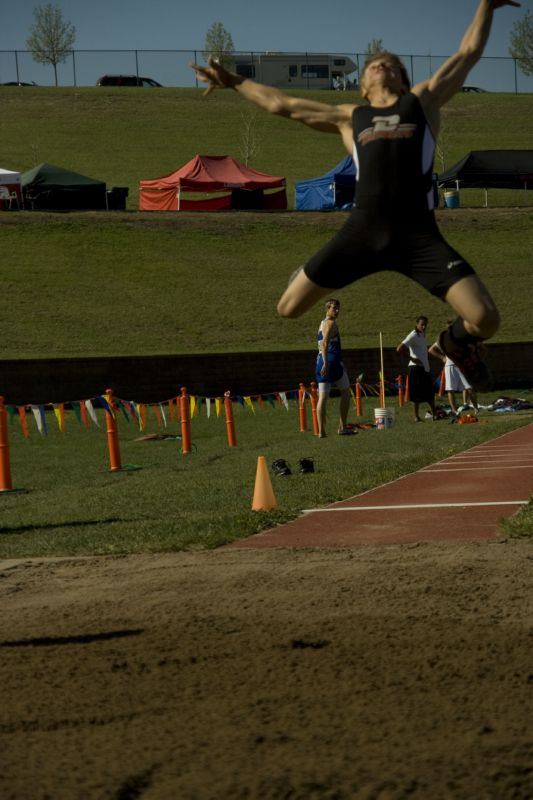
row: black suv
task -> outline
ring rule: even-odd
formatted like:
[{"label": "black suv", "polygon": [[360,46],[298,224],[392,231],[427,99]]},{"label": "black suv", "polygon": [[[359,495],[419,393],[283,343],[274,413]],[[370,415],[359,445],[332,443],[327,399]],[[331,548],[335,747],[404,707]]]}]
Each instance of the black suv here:
[{"label": "black suv", "polygon": [[151,87],[161,87],[162,85],[156,81],[150,78],[133,75],[103,75],[96,83],[97,86],[128,86]]}]

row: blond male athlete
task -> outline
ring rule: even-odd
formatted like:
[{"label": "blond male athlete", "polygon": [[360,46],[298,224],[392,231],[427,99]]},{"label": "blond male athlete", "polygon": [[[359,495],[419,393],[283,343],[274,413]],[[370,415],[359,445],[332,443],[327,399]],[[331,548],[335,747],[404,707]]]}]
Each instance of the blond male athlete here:
[{"label": "blond male athlete", "polygon": [[231,88],[266,111],[300,122],[320,131],[339,134],[356,164],[356,206],[339,232],[298,271],[278,303],[278,312],[285,317],[298,317],[318,301],[360,278],[381,270],[395,270],[415,280],[433,294],[449,303],[459,317],[439,336],[439,346],[457,365],[475,389],[486,389],[490,384],[490,375],[481,357],[478,344],[495,333],[499,325],[499,313],[487,290],[470,265],[444,240],[436,225],[433,207],[432,170],[434,151],[440,123],[440,108],[461,89],[469,72],[481,57],[489,36],[494,11],[501,6],[520,6],[513,0],[481,0],[456,53],[448,59],[432,77],[411,87],[405,67],[396,55],[387,52],[373,55],[365,64],[360,81],[361,93],[368,105],[332,105],[289,96],[275,88],[263,85],[228,71],[210,57],[208,66],[192,65],[199,79],[209,84],[206,95],[216,88]]},{"label": "blond male athlete", "polygon": [[338,431],[338,435],[353,435],[358,431],[347,426],[347,419],[350,402],[350,382],[342,358],[341,341],[337,320],[340,309],[340,300],[330,297],[325,304],[325,318],[321,321],[317,335],[318,351],[315,370],[315,377],[318,387],[317,417],[319,438],[326,438],[326,407],[332,385],[340,390],[340,405],[339,409],[340,419]]}]

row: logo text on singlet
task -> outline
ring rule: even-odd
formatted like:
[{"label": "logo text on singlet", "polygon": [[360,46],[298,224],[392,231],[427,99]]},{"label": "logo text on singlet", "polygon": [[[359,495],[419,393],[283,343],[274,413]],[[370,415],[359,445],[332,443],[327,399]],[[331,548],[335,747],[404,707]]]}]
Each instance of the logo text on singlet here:
[{"label": "logo text on singlet", "polygon": [[410,138],[414,135],[416,128],[416,124],[410,123],[400,123],[400,116],[396,114],[388,116],[376,116],[372,118],[372,126],[365,129],[358,134],[358,142],[363,145],[375,140],[387,138],[390,139],[399,139]]}]

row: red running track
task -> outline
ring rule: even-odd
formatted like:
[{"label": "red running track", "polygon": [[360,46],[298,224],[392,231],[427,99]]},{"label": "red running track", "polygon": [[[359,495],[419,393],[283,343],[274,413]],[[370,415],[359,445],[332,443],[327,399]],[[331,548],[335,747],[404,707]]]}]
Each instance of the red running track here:
[{"label": "red running track", "polygon": [[384,485],[323,508],[307,510],[296,520],[231,544],[230,548],[319,547],[343,547],[362,544],[394,544],[441,540],[496,538],[498,521],[517,512],[533,493],[533,424],[518,429]]}]

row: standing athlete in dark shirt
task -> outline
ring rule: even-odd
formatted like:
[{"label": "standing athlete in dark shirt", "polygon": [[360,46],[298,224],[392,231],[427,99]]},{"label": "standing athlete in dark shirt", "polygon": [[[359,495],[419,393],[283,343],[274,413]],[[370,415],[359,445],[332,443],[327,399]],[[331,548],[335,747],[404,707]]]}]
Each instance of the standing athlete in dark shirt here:
[{"label": "standing athlete in dark shirt", "polygon": [[456,54],[449,58],[431,78],[411,88],[406,69],[398,57],[390,53],[375,54],[366,62],[360,81],[361,94],[369,105],[340,104],[336,106],[289,96],[277,89],[243,78],[210,59],[207,67],[193,65],[199,79],[209,84],[206,94],[216,88],[233,88],[246,99],[268,111],[303,123],[320,131],[340,134],[346,148],[353,156],[356,166],[356,205],[346,223],[327,245],[307,262],[291,282],[278,303],[278,312],[285,317],[298,317],[324,297],[362,277],[380,270],[396,270],[412,278],[452,307],[459,317],[439,337],[439,346],[457,365],[474,388],[485,389],[490,383],[490,376],[481,358],[480,342],[491,337],[499,327],[499,313],[487,290],[472,268],[442,237],[435,222],[431,179],[434,149],[440,122],[440,108],[460,90],[470,70],[480,59],[489,36],[494,11],[501,6],[520,6],[513,0],[481,0]]}]

